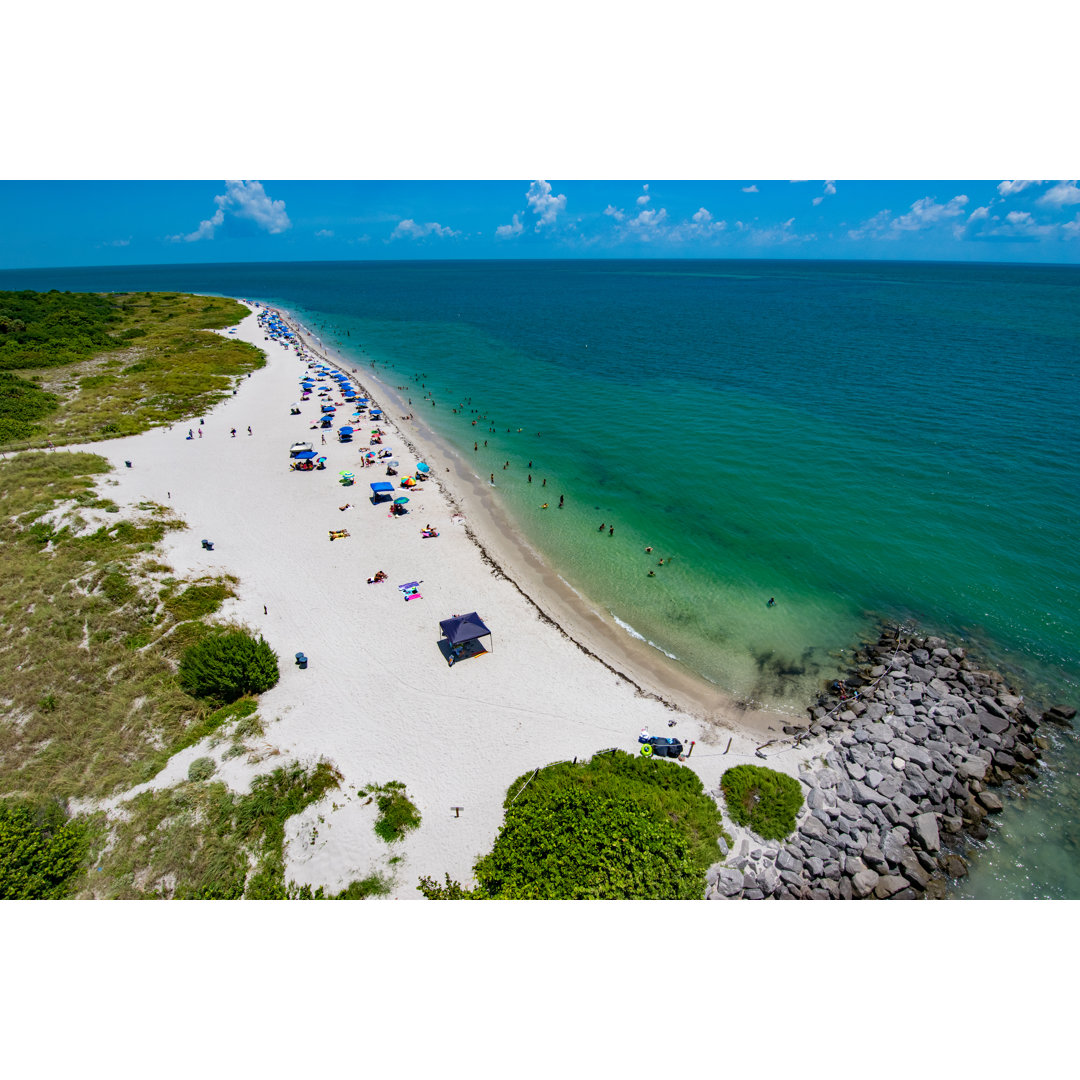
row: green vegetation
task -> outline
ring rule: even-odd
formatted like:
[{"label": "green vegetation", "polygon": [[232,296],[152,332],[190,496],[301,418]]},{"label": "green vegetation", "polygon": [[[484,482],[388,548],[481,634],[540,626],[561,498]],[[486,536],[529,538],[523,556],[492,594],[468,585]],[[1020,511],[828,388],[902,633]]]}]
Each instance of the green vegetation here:
[{"label": "green vegetation", "polygon": [[162,791],[144,792],[125,804],[126,818],[113,826],[114,843],[107,851],[100,823],[96,868],[85,881],[94,896],[117,898],[168,896],[184,899],[229,899],[233,898],[284,899],[291,895],[284,882],[284,821],[321,797],[340,783],[340,774],[324,761],[310,771],[295,763],[254,779],[250,794],[236,797],[221,782],[185,783]]},{"label": "green vegetation", "polygon": [[0,899],[58,899],[70,894],[74,875],[80,870],[87,848],[85,823],[70,820],[63,806],[54,800],[37,806],[21,800],[0,799]]},{"label": "green vegetation", "polygon": [[507,792],[505,820],[492,851],[478,860],[473,870],[479,887],[469,892],[447,876],[445,886],[423,877],[418,888],[431,899],[698,899],[703,895],[705,871],[718,857],[717,839],[722,833],[719,811],[693,771],[665,762],[616,752],[597,756],[587,763],[561,763],[518,778]]},{"label": "green vegetation", "polygon": [[398,781],[390,781],[383,785],[370,785],[359,791],[358,795],[367,795],[376,797],[379,814],[374,828],[377,835],[389,844],[402,839],[407,832],[418,827],[421,822],[421,816],[418,810],[405,794],[405,785]]},{"label": "green vegetation", "polygon": [[804,803],[799,782],[790,776],[764,767],[741,765],[727,770],[723,775],[721,783],[728,812],[732,820],[749,828],[764,839],[783,839],[792,833],[796,826],[796,815]]},{"label": "green vegetation", "polygon": [[318,899],[355,900],[365,899],[370,896],[387,895],[393,889],[393,880],[385,875],[374,873],[365,878],[351,882],[345,889],[335,894],[327,895],[322,885],[313,891],[309,885],[298,887],[292,884],[288,891],[289,899],[320,900]]},{"label": "green vegetation", "polygon": [[39,421],[55,411],[60,399],[55,395],[42,390],[32,383],[9,372],[0,371],[0,446],[18,439],[24,439],[43,434],[45,430]]},{"label": "green vegetation", "polygon": [[236,379],[264,364],[263,355],[248,343],[204,331],[231,325],[247,315],[249,310],[231,299],[164,293],[98,295],[54,292],[0,292],[0,447],[11,449],[77,442],[135,434],[150,427],[198,417],[229,393]]},{"label": "green vegetation", "polygon": [[188,780],[191,782],[200,782],[208,780],[216,770],[216,765],[213,759],[209,757],[201,757],[192,761],[188,770]]},{"label": "green vegetation", "polygon": [[95,294],[51,291],[46,293],[29,291],[0,293],[0,371],[61,366],[91,357],[97,351],[115,347],[116,341],[112,332],[124,320],[117,304],[107,296]]},{"label": "green vegetation", "polygon": [[277,656],[261,636],[257,639],[244,630],[214,632],[189,647],[180,660],[179,681],[182,688],[194,697],[207,698],[227,703],[247,694],[258,694],[273,687],[280,678]]},{"label": "green vegetation", "polygon": [[231,586],[238,582],[235,578],[230,577],[224,580],[215,580],[208,583],[198,583],[190,585],[177,596],[169,596],[165,589],[163,598],[165,607],[177,622],[203,618],[217,611],[225,599],[236,595]]}]

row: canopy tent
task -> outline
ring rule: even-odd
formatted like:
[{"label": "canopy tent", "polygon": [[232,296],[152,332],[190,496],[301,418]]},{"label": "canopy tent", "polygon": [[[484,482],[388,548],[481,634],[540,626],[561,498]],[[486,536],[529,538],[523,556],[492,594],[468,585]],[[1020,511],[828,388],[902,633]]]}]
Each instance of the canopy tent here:
[{"label": "canopy tent", "polygon": [[309,460],[314,458],[318,455],[312,450],[301,451],[292,455],[294,458],[302,460]]},{"label": "canopy tent", "polygon": [[449,641],[452,646],[462,645],[485,636],[491,637],[491,633],[475,611],[465,615],[453,617],[439,622],[442,633]]},{"label": "canopy tent", "polygon": [[393,485],[387,482],[375,482],[370,484],[373,494],[376,499],[383,495],[392,494],[395,490]]}]

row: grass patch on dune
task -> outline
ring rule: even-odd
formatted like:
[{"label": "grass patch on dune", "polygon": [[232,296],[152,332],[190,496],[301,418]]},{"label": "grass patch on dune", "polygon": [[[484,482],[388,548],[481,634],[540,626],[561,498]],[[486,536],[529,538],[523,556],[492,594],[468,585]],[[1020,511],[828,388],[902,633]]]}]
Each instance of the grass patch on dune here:
[{"label": "grass patch on dune", "polygon": [[431,899],[701,899],[707,867],[719,857],[717,840],[722,834],[719,810],[693,771],[670,763],[617,752],[598,755],[588,762],[555,764],[518,778],[507,791],[504,822],[492,851],[478,860],[473,870],[479,887],[469,891],[447,877],[445,886],[423,877],[418,888]]},{"label": "grass patch on dune", "polygon": [[106,845],[106,830],[100,831],[96,858],[83,884],[84,895],[128,899],[154,897],[189,899],[285,899],[299,890],[287,887],[284,876],[284,822],[340,784],[340,775],[328,762],[320,762],[310,770],[296,762],[255,778],[250,793],[236,796],[221,781],[193,780],[162,791],[141,793],[124,805],[122,818],[107,831],[113,843]]},{"label": "grass patch on dune", "polygon": [[368,795],[375,798],[379,813],[374,828],[377,835],[387,843],[392,843],[403,839],[407,832],[418,828],[421,822],[420,812],[407,796],[405,784],[398,781],[390,781],[382,785],[369,785],[357,792],[359,796]]},{"label": "grass patch on dune", "polygon": [[153,777],[173,753],[256,709],[253,702],[238,702],[231,713],[192,698],[179,686],[175,672],[185,650],[214,631],[193,616],[207,614],[232,589],[229,580],[174,585],[162,601],[159,582],[151,577],[154,547],[168,531],[184,526],[154,506],[134,520],[118,519],[90,528],[84,518],[99,501],[94,488],[110,465],[90,453],[30,453],[0,462],[0,708],[0,793],[35,799],[103,796]]},{"label": "grass patch on dune", "polygon": [[0,292],[0,446],[11,449],[96,440],[134,434],[151,427],[196,418],[230,393],[237,379],[265,363],[261,352],[244,342],[205,331],[232,325],[250,312],[232,299],[169,293],[98,294]]}]

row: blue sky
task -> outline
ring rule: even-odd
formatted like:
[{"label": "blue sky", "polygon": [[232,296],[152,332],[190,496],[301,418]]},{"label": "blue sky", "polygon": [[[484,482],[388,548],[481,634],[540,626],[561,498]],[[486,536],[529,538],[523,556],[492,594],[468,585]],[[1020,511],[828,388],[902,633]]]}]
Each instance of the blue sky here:
[{"label": "blue sky", "polygon": [[917,259],[1080,263],[1080,188],[1075,181],[770,181],[751,178],[730,181],[596,180],[446,181],[0,181],[0,263],[4,268],[249,261],[489,258],[616,258],[653,257]]}]

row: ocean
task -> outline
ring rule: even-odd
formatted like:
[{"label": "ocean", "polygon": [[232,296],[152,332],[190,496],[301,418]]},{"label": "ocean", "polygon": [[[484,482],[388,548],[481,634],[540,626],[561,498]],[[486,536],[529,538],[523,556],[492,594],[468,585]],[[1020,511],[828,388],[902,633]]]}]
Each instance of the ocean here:
[{"label": "ocean", "polygon": [[[403,391],[417,413],[489,478],[519,531],[571,585],[638,637],[738,698],[799,712],[882,618],[960,640],[996,666],[1038,704],[1080,704],[1078,645],[1080,482],[1080,267],[908,262],[582,261],[253,264],[0,272],[0,289],[181,290],[240,296],[287,308],[340,355]],[[971,897],[1080,897],[1080,749],[1074,732],[1054,732],[1043,777],[1007,805],[959,893]]]}]

